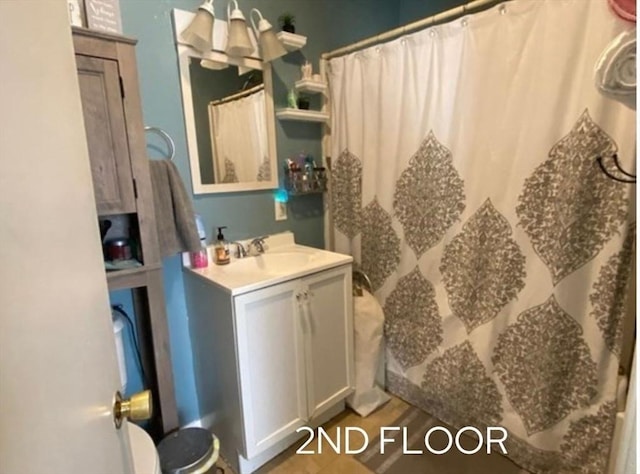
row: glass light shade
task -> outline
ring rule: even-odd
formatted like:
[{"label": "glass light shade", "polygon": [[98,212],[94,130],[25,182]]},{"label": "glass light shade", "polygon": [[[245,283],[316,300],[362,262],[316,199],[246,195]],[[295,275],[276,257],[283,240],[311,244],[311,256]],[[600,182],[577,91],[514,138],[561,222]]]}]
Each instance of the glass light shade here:
[{"label": "glass light shade", "polygon": [[[262,60],[268,62],[285,55],[287,52],[273,30],[272,25],[267,20],[263,18],[259,10],[254,8],[251,12],[252,14],[251,19],[254,30],[259,38],[259,42]],[[253,16],[254,11],[258,14],[260,19],[257,27],[256,27]]]},{"label": "glass light shade", "polygon": [[[245,18],[238,6],[236,0],[231,0],[228,6],[228,14],[229,22],[227,43],[226,52],[229,56],[241,57],[250,55],[254,49],[247,30],[247,26]],[[234,1],[235,7],[232,13],[230,11],[230,7],[231,1]]]},{"label": "glass light shade", "polygon": [[285,55],[287,51],[277,37],[272,28],[260,32],[260,41],[262,60],[268,62]]},{"label": "glass light shade", "polygon": [[212,47],[212,41],[214,17],[213,6],[213,0],[208,0],[199,7],[194,18],[188,27],[180,34],[180,38],[186,43],[203,53],[211,51]]},{"label": "glass light shade", "polygon": [[224,63],[222,63],[215,61],[206,59],[202,59],[200,62],[201,67],[213,70],[223,70],[229,67],[229,65]]},{"label": "glass light shade", "polygon": [[250,40],[245,20],[240,20],[232,19],[230,22],[228,40],[226,51],[227,55],[241,57],[250,55],[253,51],[253,46]]}]

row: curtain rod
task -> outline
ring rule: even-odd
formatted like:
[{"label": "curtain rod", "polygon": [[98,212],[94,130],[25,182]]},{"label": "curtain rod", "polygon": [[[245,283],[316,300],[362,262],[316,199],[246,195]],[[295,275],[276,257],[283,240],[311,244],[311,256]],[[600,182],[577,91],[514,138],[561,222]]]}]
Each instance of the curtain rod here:
[{"label": "curtain rod", "polygon": [[258,84],[258,85],[240,92],[233,94],[222,99],[217,100],[210,102],[210,105],[218,105],[236,100],[246,96],[252,95],[254,93],[264,89],[264,84]]},{"label": "curtain rod", "polygon": [[380,42],[388,40],[402,35],[408,33],[419,30],[424,28],[468,13],[472,10],[477,9],[493,4],[501,3],[508,0],[474,0],[465,4],[408,24],[344,47],[322,54],[321,59],[326,60],[352,52]]}]

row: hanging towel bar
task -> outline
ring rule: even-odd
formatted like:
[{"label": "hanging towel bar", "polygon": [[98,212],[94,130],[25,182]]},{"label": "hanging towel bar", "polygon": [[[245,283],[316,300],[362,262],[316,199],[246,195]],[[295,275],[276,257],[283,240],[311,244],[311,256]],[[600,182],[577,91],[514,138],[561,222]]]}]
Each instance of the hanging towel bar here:
[{"label": "hanging towel bar", "polygon": [[163,138],[167,145],[168,149],[169,161],[173,161],[175,154],[175,144],[173,140],[169,134],[165,131],[159,127],[145,126],[145,132],[151,132],[156,134]]}]

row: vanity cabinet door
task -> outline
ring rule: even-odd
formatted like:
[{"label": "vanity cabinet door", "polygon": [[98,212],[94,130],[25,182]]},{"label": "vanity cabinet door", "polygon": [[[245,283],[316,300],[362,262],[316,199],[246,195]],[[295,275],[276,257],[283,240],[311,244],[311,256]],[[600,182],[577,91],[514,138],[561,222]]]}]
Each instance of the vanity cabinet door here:
[{"label": "vanity cabinet door", "polygon": [[80,55],[76,55],[76,60],[87,141],[98,215],[120,214],[136,212],[136,208],[126,126],[124,114],[122,92],[118,65],[117,61]]},{"label": "vanity cabinet door", "polygon": [[352,292],[351,266],[349,265],[314,274],[302,280],[306,295],[304,307],[306,314],[305,321],[309,327],[307,342],[308,365],[307,373],[308,412],[310,418],[320,415],[347,396],[353,386],[354,368]]},{"label": "vanity cabinet door", "polygon": [[300,299],[301,287],[299,279],[237,296],[234,301],[238,358],[243,425],[246,443],[244,456],[249,459],[279,442],[308,421],[304,361],[304,339],[300,322]]}]

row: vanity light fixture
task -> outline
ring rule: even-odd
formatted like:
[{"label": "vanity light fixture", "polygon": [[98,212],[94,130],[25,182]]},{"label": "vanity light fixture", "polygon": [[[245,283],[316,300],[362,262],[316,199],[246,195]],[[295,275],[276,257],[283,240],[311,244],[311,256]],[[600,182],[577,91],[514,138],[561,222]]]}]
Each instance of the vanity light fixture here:
[{"label": "vanity light fixture", "polygon": [[180,34],[180,38],[186,43],[203,53],[211,51],[212,47],[212,43],[214,16],[213,0],[205,0],[205,2],[199,6],[196,14],[194,18],[187,28]]},{"label": "vanity light fixture", "polygon": [[[250,55],[254,49],[248,33],[246,21],[242,12],[239,8],[236,0],[229,0],[227,12],[228,24],[228,34],[226,52],[229,56],[241,57]],[[235,6],[232,13],[230,9],[232,1]]]},{"label": "vanity light fixture", "polygon": [[[271,24],[265,19],[263,17],[260,11],[255,8],[251,10],[251,20],[253,28],[259,40],[260,49],[262,60],[267,63],[288,53],[274,32]],[[259,22],[257,28],[254,19],[253,12],[256,12],[259,17]]]}]

